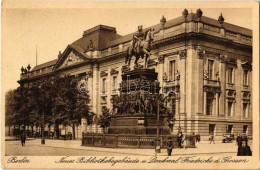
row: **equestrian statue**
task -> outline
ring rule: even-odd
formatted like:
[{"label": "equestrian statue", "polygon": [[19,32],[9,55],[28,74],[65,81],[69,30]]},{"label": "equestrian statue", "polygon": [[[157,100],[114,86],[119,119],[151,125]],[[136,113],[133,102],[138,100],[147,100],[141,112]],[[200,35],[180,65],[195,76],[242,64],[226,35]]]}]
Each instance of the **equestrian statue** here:
[{"label": "equestrian statue", "polygon": [[145,63],[144,67],[147,68],[147,63],[151,54],[150,52],[151,44],[154,38],[154,29],[152,28],[149,29],[144,32],[143,31],[142,26],[138,26],[138,32],[133,35],[133,39],[130,44],[130,45],[127,49],[127,53],[125,61],[125,64],[128,64],[128,67],[130,67],[131,60],[132,56],[135,56],[135,67],[139,68],[138,61],[141,56],[142,60],[145,56]]}]

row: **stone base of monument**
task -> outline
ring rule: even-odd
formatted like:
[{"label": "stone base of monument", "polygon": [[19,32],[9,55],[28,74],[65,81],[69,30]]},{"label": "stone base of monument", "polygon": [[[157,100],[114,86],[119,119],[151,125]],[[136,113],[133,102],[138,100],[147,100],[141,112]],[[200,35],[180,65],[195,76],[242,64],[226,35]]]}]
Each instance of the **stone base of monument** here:
[{"label": "stone base of monument", "polygon": [[[111,123],[109,128],[108,129],[108,134],[126,134],[147,135],[156,135],[157,133],[157,119],[156,115],[152,114],[126,114],[122,115],[115,115],[111,117]],[[165,123],[166,117],[166,115],[160,115],[159,126],[159,134],[162,135],[170,135],[170,129],[166,122]]]}]

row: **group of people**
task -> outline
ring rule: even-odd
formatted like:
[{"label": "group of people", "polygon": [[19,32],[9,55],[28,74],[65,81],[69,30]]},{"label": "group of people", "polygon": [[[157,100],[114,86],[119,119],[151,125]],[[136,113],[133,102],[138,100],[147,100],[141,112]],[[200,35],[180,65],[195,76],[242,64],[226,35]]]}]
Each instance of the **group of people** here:
[{"label": "group of people", "polygon": [[252,152],[250,146],[248,146],[248,139],[246,135],[243,135],[243,136],[239,134],[238,133],[236,140],[236,141],[238,148],[237,156],[252,156]]}]

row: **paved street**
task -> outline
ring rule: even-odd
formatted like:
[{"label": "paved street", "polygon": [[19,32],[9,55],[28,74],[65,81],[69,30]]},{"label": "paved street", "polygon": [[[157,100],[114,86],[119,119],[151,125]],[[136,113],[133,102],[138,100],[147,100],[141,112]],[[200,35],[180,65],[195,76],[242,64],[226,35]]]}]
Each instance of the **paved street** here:
[{"label": "paved street", "polygon": [[[79,140],[66,141],[62,140],[56,140],[46,139],[45,145],[41,145],[40,139],[30,140],[26,141],[25,147],[22,147],[20,141],[5,141],[6,149],[6,155],[9,156],[13,155],[34,156],[65,156],[63,155],[70,156],[127,156],[131,155],[150,156],[156,155],[154,149],[141,149],[111,148],[89,147],[81,146],[81,141]],[[227,155],[231,155],[235,156],[237,152],[237,147],[235,142],[231,143],[221,143],[217,140],[215,144],[211,144],[210,145],[208,141],[204,141],[196,144],[197,148],[193,148],[181,149],[177,148],[173,149],[172,155],[178,156],[185,155],[219,155],[223,156]],[[167,152],[166,149],[162,149],[160,154],[157,155],[163,156],[167,156]],[[251,140],[248,144],[252,147]]]}]

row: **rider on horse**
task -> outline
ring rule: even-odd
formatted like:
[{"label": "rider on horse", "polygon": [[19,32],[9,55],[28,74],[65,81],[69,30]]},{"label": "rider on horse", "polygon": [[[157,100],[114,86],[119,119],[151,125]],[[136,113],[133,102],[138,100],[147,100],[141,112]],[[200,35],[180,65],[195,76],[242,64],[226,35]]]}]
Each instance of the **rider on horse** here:
[{"label": "rider on horse", "polygon": [[138,32],[133,35],[133,39],[130,45],[127,49],[127,54],[125,59],[125,63],[129,65],[127,66],[130,66],[130,64],[132,56],[134,56],[136,57],[135,62],[135,66],[138,66],[138,61],[140,57],[143,58],[145,57],[145,68],[147,67],[147,63],[150,56],[150,47],[152,40],[153,42],[154,34],[154,29],[152,28],[146,30],[144,34],[142,27],[143,26],[138,26]]},{"label": "rider on horse", "polygon": [[133,47],[135,52],[138,53],[140,53],[140,49],[141,43],[144,39],[144,33],[142,29],[142,25],[140,26],[138,26],[138,32],[133,35],[133,43],[132,47]]}]

